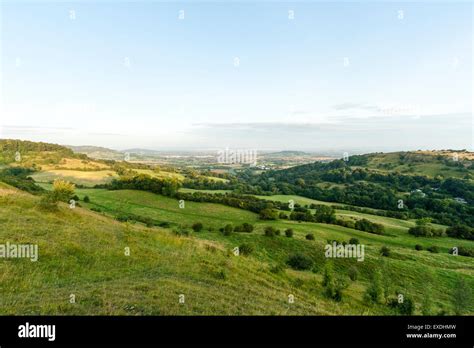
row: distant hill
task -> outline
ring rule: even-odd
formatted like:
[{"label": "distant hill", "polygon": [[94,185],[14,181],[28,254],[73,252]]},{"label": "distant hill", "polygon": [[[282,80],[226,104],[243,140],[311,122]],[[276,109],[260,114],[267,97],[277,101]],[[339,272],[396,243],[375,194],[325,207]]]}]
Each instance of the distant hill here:
[{"label": "distant hill", "polygon": [[[269,194],[294,194],[317,200],[335,202],[393,211],[397,214],[406,213],[409,218],[419,218],[427,216],[442,224],[451,225],[462,223],[474,226],[474,166],[470,153],[464,151],[445,153],[433,152],[410,152],[378,153],[350,156],[347,160],[339,159],[327,163],[317,162],[296,166],[281,170],[268,171],[259,176],[246,177],[246,183],[251,185],[250,192],[265,192]],[[399,208],[400,200],[404,204]]]},{"label": "distant hill", "polygon": [[[444,151],[423,151],[407,152],[377,153],[351,157],[355,160],[357,158],[361,165],[370,169],[386,172],[397,172],[405,174],[418,175],[425,175],[429,177],[435,177],[446,178],[451,177],[469,179],[474,179],[474,153],[465,151],[442,150]],[[352,161],[351,163],[357,164]],[[360,162],[361,160],[365,163]]]},{"label": "distant hill", "polygon": [[120,160],[124,158],[124,152],[114,150],[107,148],[95,146],[76,146],[66,145],[66,147],[70,149],[76,153],[86,154],[88,157],[96,159],[116,160]]}]

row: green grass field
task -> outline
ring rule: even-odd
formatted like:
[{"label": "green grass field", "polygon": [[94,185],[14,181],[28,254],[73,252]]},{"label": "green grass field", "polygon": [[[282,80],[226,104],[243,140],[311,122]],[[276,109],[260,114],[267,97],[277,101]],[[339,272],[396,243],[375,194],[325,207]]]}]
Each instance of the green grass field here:
[{"label": "green grass field", "polygon": [[[204,241],[200,238],[175,236],[168,230],[118,222],[106,217],[79,207],[71,209],[62,204],[57,212],[44,212],[37,209],[38,198],[3,186],[10,193],[2,192],[0,199],[0,220],[3,227],[0,231],[0,240],[21,243],[33,243],[39,245],[39,258],[36,263],[26,259],[2,260],[0,264],[0,313],[23,315],[35,314],[170,315],[254,315],[258,314],[281,315],[366,314],[377,309],[366,311],[360,299],[363,288],[359,283],[352,286],[351,301],[336,304],[324,298],[317,273],[289,271],[277,274],[269,272],[270,264],[257,257],[234,256],[229,249],[233,242]],[[291,294],[295,296],[295,302],[289,305],[287,297]],[[281,240],[282,244],[293,242],[302,245],[306,242]],[[181,293],[185,298],[185,303],[179,303]],[[70,303],[71,294],[75,295],[75,303]],[[125,256],[125,250],[130,247],[130,256]]]},{"label": "green grass field", "polygon": [[[380,236],[332,225],[285,221],[260,221],[254,213],[217,204],[185,202],[185,208],[180,208],[177,200],[151,193],[131,190],[111,191],[100,189],[76,189],[82,207],[71,209],[62,204],[57,212],[43,212],[37,206],[38,198],[3,185],[0,189],[0,241],[39,244],[39,259],[36,263],[25,259],[1,260],[0,314],[45,314],[194,315],[198,314],[219,315],[267,314],[272,315],[392,315],[397,313],[384,304],[367,304],[363,297],[374,269],[383,269],[384,284],[391,298],[400,292],[415,300],[417,315],[422,312],[427,297],[430,301],[433,314],[443,311],[453,314],[452,297],[456,278],[463,276],[470,286],[474,287],[474,259],[466,257],[448,255],[448,248],[459,241],[446,238],[416,238],[405,233],[406,226],[398,226],[393,235]],[[347,242],[353,236],[366,246],[364,262],[349,258],[331,259],[338,276],[346,279],[348,286],[343,292],[343,301],[337,302],[326,297],[322,285],[322,271],[327,260],[323,253],[327,238]],[[195,222],[203,222],[204,230],[185,237],[175,235],[172,229],[148,228],[139,223],[120,223],[112,217],[124,211],[188,228]],[[306,271],[295,271],[285,265],[289,255],[302,252],[313,260],[314,268]],[[233,233],[226,237],[217,229],[229,223],[235,226],[244,222],[252,223],[256,229],[251,233]],[[270,225],[282,230],[291,228],[296,232],[293,238],[264,236],[263,229]],[[252,245],[254,250],[249,256],[234,256],[232,250],[244,243]],[[441,246],[440,254],[413,250],[414,243]],[[350,267],[356,267],[360,275],[357,281],[349,281],[347,274]],[[378,252],[383,244],[391,249],[391,257],[381,257]],[[307,232],[315,235],[314,242],[304,239]],[[288,304],[289,294],[295,295],[295,303]],[[69,303],[71,293],[76,296],[76,304]],[[474,313],[473,304],[464,310],[469,314]],[[179,294],[185,295],[185,304],[179,303]],[[102,213],[91,212],[88,208],[101,208]],[[130,257],[124,254],[125,247],[130,247]],[[81,202],[85,195],[89,196],[90,203]],[[474,243],[463,241],[470,246]]]},{"label": "green grass field", "polygon": [[[368,281],[373,270],[385,263],[387,276],[390,280],[390,287],[394,293],[398,290],[408,293],[415,298],[417,304],[422,304],[426,290],[426,282],[434,283],[431,296],[437,301],[436,308],[443,308],[449,311],[450,305],[450,295],[453,291],[453,280],[462,274],[474,286],[474,262],[472,258],[451,255],[447,253],[451,247],[462,245],[473,247],[474,243],[470,241],[462,241],[446,237],[432,238],[420,238],[409,235],[406,230],[415,223],[365,214],[374,221],[385,224],[389,233],[381,236],[333,225],[309,223],[301,223],[283,220],[268,222],[258,220],[256,214],[246,211],[214,204],[187,202],[185,209],[180,209],[176,200],[151,193],[132,191],[110,191],[90,189],[78,190],[80,198],[87,194],[92,201],[85,206],[110,207],[103,211],[110,216],[125,211],[163,221],[167,221],[188,228],[195,222],[202,222],[206,229],[202,232],[192,234],[194,238],[223,245],[227,250],[244,243],[250,243],[256,248],[253,257],[269,265],[284,264],[289,254],[297,252],[302,252],[312,256],[316,263],[316,269],[320,271],[326,261],[322,251],[327,240],[347,241],[353,237],[358,238],[360,242],[366,245],[366,260],[360,263],[352,259],[338,259],[333,261],[340,274],[346,274],[349,268],[354,265],[360,270],[363,282]],[[230,236],[224,236],[216,230],[228,223],[235,225],[248,221],[256,226],[255,231],[251,233],[234,233]],[[279,237],[271,238],[263,236],[263,228],[271,225],[283,231],[287,228],[292,228],[295,232],[294,238]],[[426,247],[436,245],[441,249],[439,254],[414,250],[415,243]],[[392,256],[388,258],[378,256],[382,245],[391,248]],[[317,283],[320,273],[289,271],[287,272],[299,274],[303,273]],[[308,233],[314,233],[316,241],[307,241],[304,236]],[[355,215],[360,218],[360,213],[342,211],[341,214]],[[349,287],[345,293],[350,294],[356,290]],[[472,305],[468,310],[473,313]],[[388,313],[384,308],[381,313]]]}]

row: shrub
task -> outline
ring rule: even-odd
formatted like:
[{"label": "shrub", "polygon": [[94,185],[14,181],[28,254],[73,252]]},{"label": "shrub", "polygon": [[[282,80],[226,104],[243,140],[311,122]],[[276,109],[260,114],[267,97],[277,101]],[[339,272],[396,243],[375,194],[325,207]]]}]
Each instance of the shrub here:
[{"label": "shrub", "polygon": [[223,234],[226,236],[230,235],[231,234],[233,230],[233,226],[231,224],[227,224],[222,230]]},{"label": "shrub", "polygon": [[278,230],[271,226],[266,226],[264,230],[264,235],[268,237],[275,237],[273,236],[277,235],[277,230],[279,234],[279,230]]},{"label": "shrub", "polygon": [[57,200],[55,196],[52,193],[48,192],[47,194],[43,195],[41,199],[38,201],[37,205],[40,210],[52,212],[58,210]]},{"label": "shrub", "polygon": [[412,299],[407,296],[405,296],[402,302],[399,302],[398,298],[393,299],[389,299],[388,306],[397,310],[400,314],[405,315],[413,315],[415,309],[415,305]]},{"label": "shrub", "polygon": [[243,223],[243,224],[234,228],[234,232],[245,232],[249,233],[253,231],[254,230],[254,226],[248,223]]},{"label": "shrub", "polygon": [[349,285],[341,278],[335,278],[332,264],[333,263],[329,262],[325,264],[323,276],[323,280],[322,284],[325,289],[324,294],[328,297],[337,301],[341,301],[343,296],[342,291]]},{"label": "shrub", "polygon": [[409,228],[408,233],[412,235],[417,236],[430,237],[441,236],[443,232],[443,230],[439,229],[435,229],[427,225],[417,225],[417,226]]},{"label": "shrub", "polygon": [[374,303],[379,303],[382,301],[383,297],[383,289],[381,279],[381,275],[380,271],[376,270],[372,276],[372,278],[371,282],[366,290],[364,297],[366,301]]},{"label": "shrub", "polygon": [[182,227],[178,227],[180,228],[173,229],[174,234],[178,236],[189,236],[189,231],[186,229]]},{"label": "shrub", "polygon": [[74,196],[75,185],[69,182],[60,179],[56,179],[53,183],[53,191],[52,191],[55,198],[59,201],[61,201],[68,202],[71,197]]},{"label": "shrub", "polygon": [[278,216],[276,211],[266,208],[268,209],[264,209],[259,212],[259,218],[262,220],[276,220]]},{"label": "shrub", "polygon": [[358,275],[359,273],[356,267],[352,266],[353,267],[349,268],[348,273],[349,278],[353,281],[356,281],[358,279]]},{"label": "shrub", "polygon": [[195,223],[192,226],[193,231],[198,232],[200,232],[203,228],[203,224],[199,222]]},{"label": "shrub", "polygon": [[93,211],[98,212],[102,212],[102,210],[100,208],[96,207],[91,207],[90,210]]},{"label": "shrub", "polygon": [[346,287],[347,289],[348,285],[344,279],[340,278],[338,278],[335,283],[334,292],[332,299],[333,299],[338,302],[342,300],[343,292],[342,292]]},{"label": "shrub", "polygon": [[331,262],[327,262],[324,267],[323,274],[323,279],[322,284],[324,287],[328,287],[334,280],[334,275],[333,266]]},{"label": "shrub", "polygon": [[[464,246],[460,246],[456,248],[458,249],[458,255],[472,257],[474,257],[474,249],[465,247]],[[453,254],[454,250],[454,248],[453,247],[450,251],[450,254]]]},{"label": "shrub", "polygon": [[308,240],[314,240],[315,238],[313,234],[312,233],[308,233],[310,234],[307,234],[305,238]]},{"label": "shrub", "polygon": [[351,244],[355,245],[360,244],[359,240],[356,238],[352,238],[349,240],[349,244]]},{"label": "shrub", "polygon": [[390,255],[390,249],[388,247],[384,246],[380,249],[380,251],[381,255],[387,257],[391,256]]},{"label": "shrub", "polygon": [[284,271],[285,267],[281,264],[277,264],[271,267],[270,268],[270,272],[276,274],[282,273]]},{"label": "shrub", "polygon": [[439,253],[439,248],[436,246],[431,246],[427,248],[427,250],[433,253]]},{"label": "shrub", "polygon": [[380,224],[376,223],[374,223],[366,219],[360,219],[362,220],[357,220],[355,224],[355,229],[368,232],[370,233],[379,234],[383,234],[384,232],[384,226]]},{"label": "shrub", "polygon": [[244,243],[239,246],[239,254],[246,256],[251,254],[254,250],[254,247],[252,245],[245,243]]},{"label": "shrub", "polygon": [[227,274],[225,270],[223,269],[220,270],[214,273],[214,275],[216,279],[225,280],[227,279]]},{"label": "shrub", "polygon": [[126,214],[121,213],[121,214],[118,215],[114,218],[117,220],[121,222],[125,222],[131,220],[130,216]]},{"label": "shrub", "polygon": [[415,250],[419,251],[423,250],[423,246],[418,244],[416,245],[415,246]]},{"label": "shrub", "polygon": [[296,270],[305,270],[309,269],[313,266],[313,262],[311,258],[305,255],[301,254],[295,254],[291,256],[290,256],[287,262],[288,265],[292,268]]},{"label": "shrub", "polygon": [[147,227],[151,228],[152,227],[155,225],[152,219],[147,217],[141,219],[142,221],[140,222],[143,222],[146,226]]},{"label": "shrub", "polygon": [[450,227],[446,230],[446,234],[451,237],[456,238],[472,240],[474,240],[474,229],[469,227],[465,225],[456,225],[451,227]]},{"label": "shrub", "polygon": [[281,219],[288,219],[288,217],[286,213],[282,212],[280,212],[279,217]]},{"label": "shrub", "polygon": [[286,229],[285,232],[286,237],[291,238],[293,237],[294,233],[295,232],[291,229]]},{"label": "shrub", "polygon": [[89,196],[85,195],[87,196],[84,196],[83,200],[85,203],[89,203],[90,201],[90,200]]}]

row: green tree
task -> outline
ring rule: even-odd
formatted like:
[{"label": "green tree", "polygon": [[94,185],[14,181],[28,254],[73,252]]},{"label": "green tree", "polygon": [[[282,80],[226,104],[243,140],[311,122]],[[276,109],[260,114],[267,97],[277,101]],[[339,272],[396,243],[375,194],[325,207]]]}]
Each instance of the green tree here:
[{"label": "green tree", "polygon": [[377,270],[372,274],[372,279],[370,284],[366,290],[365,296],[364,296],[367,301],[375,303],[380,303],[383,301],[384,293],[381,280],[382,276],[379,270]]}]

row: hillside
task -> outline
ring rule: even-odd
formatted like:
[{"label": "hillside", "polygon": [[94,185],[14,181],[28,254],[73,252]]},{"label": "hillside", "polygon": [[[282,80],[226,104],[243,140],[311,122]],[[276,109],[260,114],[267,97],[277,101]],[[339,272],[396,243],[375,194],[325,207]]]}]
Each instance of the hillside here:
[{"label": "hillside", "polygon": [[449,225],[462,224],[474,225],[474,182],[471,178],[474,173],[474,166],[469,153],[452,158],[442,154],[407,153],[372,154],[352,156],[346,160],[337,160],[327,163],[317,162],[281,170],[268,171],[258,176],[240,173],[241,182],[246,185],[242,190],[247,193],[266,194],[283,194],[298,195],[317,200],[333,202],[391,211],[394,217],[404,216],[414,218],[430,217],[437,223]]},{"label": "hillside", "polygon": [[[36,207],[37,197],[0,190],[0,240],[21,243],[31,243],[39,245],[39,258],[36,263],[26,259],[9,260],[0,263],[0,273],[2,277],[0,288],[0,313],[5,314],[30,314],[143,315],[189,315],[194,314],[219,315],[268,314],[272,315],[307,314],[341,314],[346,313],[361,314],[366,310],[356,302],[336,306],[318,294],[317,276],[295,272],[276,274],[269,272],[271,265],[254,257],[234,256],[230,249],[231,244],[173,235],[169,230],[113,221],[109,218],[82,208],[70,209],[64,205],[56,212],[45,213]],[[288,294],[293,294],[296,299],[292,305],[288,304]],[[185,294],[185,304],[179,304],[179,294]],[[76,304],[69,303],[71,293],[76,296]],[[125,256],[124,249],[130,247],[130,256]]]},{"label": "hillside", "polygon": [[70,149],[76,153],[84,154],[91,158],[95,159],[116,160],[123,160],[126,153],[118,151],[102,147],[92,146],[76,146],[66,145],[66,147]]},{"label": "hillside", "polygon": [[[387,154],[354,156],[345,161],[319,162],[261,174],[243,169],[234,176],[212,177],[209,172],[192,169],[167,171],[141,163],[94,160],[58,145],[0,140],[6,154],[0,174],[0,243],[33,243],[39,246],[39,258],[36,263],[26,259],[6,259],[0,262],[0,313],[8,314],[231,315],[325,315],[474,314],[474,302],[458,297],[459,288],[474,289],[474,240],[455,238],[447,233],[452,220],[459,219],[465,224],[470,222],[471,197],[469,179],[447,179],[383,172],[369,163]],[[365,247],[361,260],[351,257],[326,257],[325,248],[333,243]],[[57,195],[60,189],[50,183],[59,178],[78,184],[75,188],[70,185],[65,197]],[[402,211],[387,209],[382,205],[404,196],[409,207]],[[412,235],[409,231],[417,226],[438,231],[437,237]],[[444,202],[441,218],[436,211],[422,209],[424,201],[435,207],[438,202]],[[467,203],[451,203],[455,193],[466,195]],[[374,288],[384,294],[376,300],[366,298]],[[407,299],[406,306],[396,305],[399,294]],[[419,187],[427,195],[411,194],[414,187]],[[453,247],[462,249],[464,254],[452,255]],[[76,303],[69,303],[70,294],[76,294]],[[14,159],[17,149],[21,150],[21,160]],[[66,204],[71,198],[76,204],[73,209]],[[179,294],[185,295],[185,303],[179,303]],[[238,256],[234,254],[236,246],[243,252]],[[418,205],[414,210],[410,205],[415,201]],[[183,185],[204,187],[192,189]],[[124,253],[130,247],[130,256]]]},{"label": "hillside", "polygon": [[449,178],[450,177],[473,180],[474,178],[474,153],[465,151],[459,151],[446,150],[442,151],[427,151],[405,152],[398,152],[383,154],[384,153],[364,155],[368,162],[363,167],[384,172],[394,171],[405,174],[418,175],[425,175],[429,177]]}]

